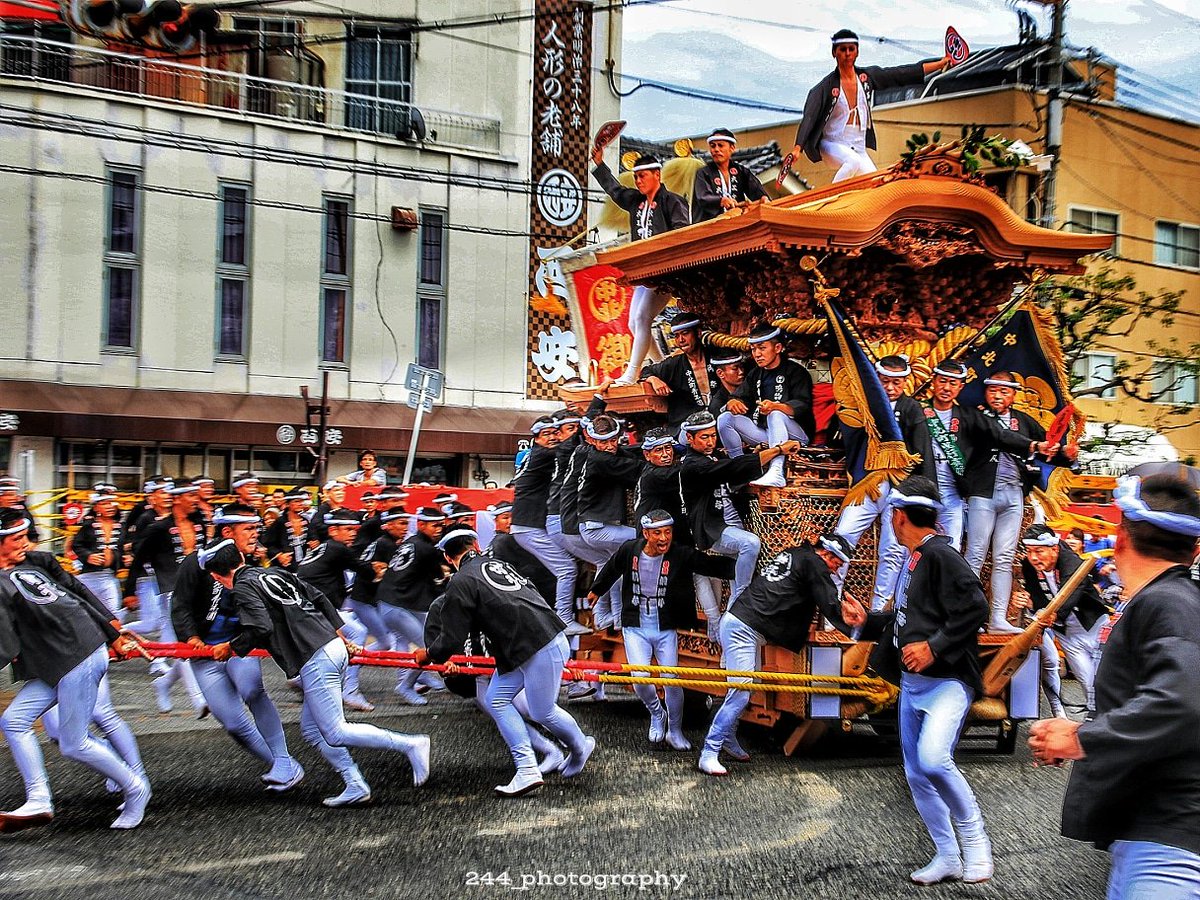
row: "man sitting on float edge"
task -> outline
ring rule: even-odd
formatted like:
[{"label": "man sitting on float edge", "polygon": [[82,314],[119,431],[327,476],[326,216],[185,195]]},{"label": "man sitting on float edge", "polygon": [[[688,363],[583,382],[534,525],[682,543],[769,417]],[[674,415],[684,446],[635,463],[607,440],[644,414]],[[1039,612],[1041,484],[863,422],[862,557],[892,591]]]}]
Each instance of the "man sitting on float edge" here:
[{"label": "man sitting on float edge", "polygon": [[716,373],[700,340],[701,320],[696,314],[680,311],[671,322],[671,336],[679,352],[642,368],[641,378],[655,394],[667,397],[667,425],[675,430],[691,414],[706,408],[717,384]]},{"label": "man sitting on float edge", "polygon": [[[749,335],[750,352],[757,367],[748,374],[739,393],[727,403],[716,423],[722,444],[731,458],[743,455],[743,439],[753,445],[767,443],[771,446],[778,446],[791,439],[807,445],[816,431],[812,409],[812,379],[806,368],[786,355],[780,327],[761,323]],[[786,485],[783,458],[776,458],[764,476],[752,483],[766,487],[782,487]]]}]

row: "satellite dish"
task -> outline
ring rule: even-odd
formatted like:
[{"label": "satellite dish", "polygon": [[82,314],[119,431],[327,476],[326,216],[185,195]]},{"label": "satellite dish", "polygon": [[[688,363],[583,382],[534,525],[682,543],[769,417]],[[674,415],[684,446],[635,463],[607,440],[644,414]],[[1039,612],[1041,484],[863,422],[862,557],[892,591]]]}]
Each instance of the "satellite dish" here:
[{"label": "satellite dish", "polygon": [[418,108],[414,106],[408,106],[404,113],[406,121],[396,136],[400,139],[418,142],[423,142],[427,135],[427,127],[424,119]]}]

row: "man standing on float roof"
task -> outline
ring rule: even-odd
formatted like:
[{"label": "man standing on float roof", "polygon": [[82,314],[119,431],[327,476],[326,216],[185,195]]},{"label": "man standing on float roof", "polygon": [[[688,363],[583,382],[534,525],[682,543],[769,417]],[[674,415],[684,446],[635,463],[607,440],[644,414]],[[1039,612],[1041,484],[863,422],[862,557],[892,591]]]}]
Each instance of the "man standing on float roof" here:
[{"label": "man standing on float roof", "polygon": [[[632,167],[636,189],[621,185],[604,161],[602,149],[595,149],[592,157],[595,164],[592,175],[617,205],[629,213],[631,241],[645,239],[691,224],[690,214],[687,202],[683,197],[668,190],[662,183],[662,163],[651,155],[639,156]],[[635,289],[629,312],[629,326],[632,337],[632,347],[626,370],[615,383],[619,385],[631,385],[637,382],[643,360],[651,348],[651,322],[667,305],[669,297],[643,285]]]},{"label": "man standing on float roof", "polygon": [[802,153],[814,162],[825,161],[826,165],[835,170],[834,183],[876,171],[876,166],[866,151],[878,149],[871,113],[876,90],[903,84],[920,82],[927,75],[944,70],[950,63],[949,54],[939,60],[894,67],[857,67],[859,40],[853,31],[841,29],[832,36],[832,51],[837,67],[809,91],[792,153],[798,158]]},{"label": "man standing on float roof", "polygon": [[764,199],[766,194],[759,180],[746,166],[733,163],[732,157],[737,145],[737,139],[730,129],[716,127],[707,139],[711,160],[695,173],[691,211],[693,224],[713,219],[742,202]]}]

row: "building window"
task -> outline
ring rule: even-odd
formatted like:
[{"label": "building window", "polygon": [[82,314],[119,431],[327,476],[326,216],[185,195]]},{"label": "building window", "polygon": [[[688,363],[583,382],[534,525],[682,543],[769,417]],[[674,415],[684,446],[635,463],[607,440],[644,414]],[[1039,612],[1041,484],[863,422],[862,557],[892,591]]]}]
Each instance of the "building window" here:
[{"label": "building window", "polygon": [[1155,229],[1155,263],[1190,268],[1200,268],[1200,227],[1165,221],[1157,221]]},{"label": "building window", "polygon": [[[1084,390],[1101,386],[1110,382],[1114,377],[1117,360],[1116,356],[1112,354],[1094,353],[1085,353],[1076,360],[1073,366],[1073,375],[1077,382],[1077,390]],[[1100,399],[1115,399],[1116,392],[1114,387],[1109,387],[1097,395]]]},{"label": "building window", "polygon": [[406,139],[411,135],[409,107],[412,97],[412,40],[408,31],[350,25],[347,34],[346,58],[347,62],[346,91],[351,96],[346,99],[346,126],[358,130],[395,135]]},{"label": "building window", "polygon": [[348,317],[351,286],[351,208],[350,201],[344,198],[326,197],[324,203],[323,230],[323,255],[321,289],[321,359],[323,363],[345,364],[347,360]]},{"label": "building window", "polygon": [[105,250],[103,344],[106,349],[133,350],[136,346],[141,264],[139,174],[128,170],[111,170],[108,174],[106,235]]},{"label": "building window", "polygon": [[447,272],[445,247],[446,237],[446,214],[442,211],[422,209],[420,213],[420,252],[417,303],[418,364],[433,369],[441,369]]},{"label": "building window", "polygon": [[72,33],[69,27],[60,23],[38,20],[0,19],[0,74],[66,82],[71,80],[71,52],[69,47],[58,47],[46,45],[42,41],[55,42],[68,45],[72,43]]},{"label": "building window", "polygon": [[322,60],[303,46],[303,22],[297,19],[235,16],[232,21],[234,32],[246,38],[245,70],[250,79],[246,82],[244,102],[248,111],[266,115],[324,121],[325,110],[319,91],[298,90],[287,86],[293,84],[319,89],[325,85]]},{"label": "building window", "polygon": [[1192,405],[1200,402],[1197,374],[1177,362],[1165,361],[1157,361],[1151,369],[1152,378],[1151,390],[1155,402],[1176,405]]},{"label": "building window", "polygon": [[1077,233],[1094,234],[1114,234],[1114,243],[1109,253],[1119,255],[1119,218],[1119,214],[1115,212],[1089,208],[1072,206],[1069,210],[1070,230]]},{"label": "building window", "polygon": [[249,264],[249,223],[250,196],[248,186],[224,184],[220,186],[220,198],[218,218],[217,289],[217,329],[216,352],[219,357],[232,358],[244,358],[246,354],[246,329],[248,317],[250,273]]}]

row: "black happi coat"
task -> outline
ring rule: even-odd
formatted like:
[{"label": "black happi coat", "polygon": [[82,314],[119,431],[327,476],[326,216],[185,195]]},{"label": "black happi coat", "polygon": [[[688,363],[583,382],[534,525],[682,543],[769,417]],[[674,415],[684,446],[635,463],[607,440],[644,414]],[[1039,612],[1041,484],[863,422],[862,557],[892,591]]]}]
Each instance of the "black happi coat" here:
[{"label": "black happi coat", "polygon": [[197,553],[193,552],[186,557],[180,565],[171,602],[170,615],[178,640],[185,642],[194,637],[205,640],[218,614],[236,615],[236,602],[231,594],[205,570],[200,566]]},{"label": "black happi coat", "polygon": [[[663,558],[661,577],[666,581],[662,606],[658,610],[660,630],[694,629],[698,622],[693,574],[728,579],[734,576],[734,560],[728,557],[709,555],[684,544],[673,542]],[[637,566],[639,555],[645,550],[645,539],[638,538],[623,543],[598,573],[591,588],[592,594],[603,595],[621,578],[622,626],[637,628],[640,621],[639,600],[634,591],[634,583],[638,579]]]},{"label": "black happi coat", "polygon": [[[106,545],[100,519],[88,514],[81,522],[78,529],[71,539],[70,550],[77,557],[82,572],[87,573],[107,571],[115,572],[123,566],[121,547],[123,530],[119,515],[115,521],[111,536]],[[112,561],[106,566],[95,565],[87,560],[89,556],[103,552],[107,548],[112,550]]]},{"label": "black happi coat", "polygon": [[614,453],[601,451],[589,444],[583,446],[582,464],[578,472],[576,511],[578,523],[597,522],[604,524],[621,524],[625,517],[626,511],[625,490],[635,486],[646,464],[639,449],[620,448]]},{"label": "black happi coat", "polygon": [[653,510],[660,509],[669,513],[674,520],[673,531],[675,542],[693,544],[690,525],[683,501],[679,461],[667,466],[656,466],[647,462],[637,483],[634,496],[634,527],[640,529],[640,519]]},{"label": "black happi coat", "polygon": [[553,604],[556,598],[557,578],[538,558],[522,547],[510,533],[497,532],[485,552],[489,556],[511,565],[517,572],[534,585],[538,592],[548,603]]},{"label": "black happi coat", "polygon": [[[695,174],[691,210],[691,219],[694,224],[718,217],[724,211],[721,204],[724,189],[722,176],[716,163],[708,162]],[[756,175],[743,164],[731,161],[729,168],[730,183],[729,188],[731,198],[736,202],[761,200],[767,195]]]},{"label": "black happi coat", "polygon": [[[819,146],[827,122],[833,110],[837,96],[834,91],[841,91],[841,78],[836,68],[811,89],[806,98],[803,116],[797,131],[795,143],[801,147],[808,158],[817,163],[822,159]],[[876,90],[904,84],[922,82],[925,76],[922,63],[891,67],[854,67],[859,80],[859,89],[865,92],[868,108],[873,107],[873,97]],[[869,122],[866,133],[866,146],[871,150],[877,149],[876,135],[873,122]]]},{"label": "black happi coat", "polygon": [[1095,684],[1096,716],[1080,726],[1077,735],[1086,756],[1074,762],[1064,800],[1062,830],[1063,836],[1091,842],[1103,850],[1116,840],[1156,842],[1200,854],[1200,588],[1190,578],[1186,566],[1172,566],[1136,594],[1113,626],[1102,653]]},{"label": "black happi coat", "polygon": [[359,579],[373,580],[375,576],[370,561],[363,559],[348,546],[334,539],[327,539],[301,561],[296,571],[301,580],[321,591],[338,607],[345,600],[347,592],[346,572],[355,573],[355,582]]},{"label": "black happi coat", "polygon": [[52,554],[30,550],[24,562],[0,573],[0,663],[13,662],[13,677],[23,681],[38,679],[53,687],[68,673],[102,646],[117,639],[119,632],[111,624],[112,613],[75,577],[64,571]]},{"label": "black happi coat", "polygon": [[747,523],[750,510],[748,497],[737,489],[762,475],[764,470],[758,454],[747,454],[732,459],[711,457],[689,448],[680,462],[680,475],[682,496],[693,538],[698,549],[707,550],[718,542],[726,526],[722,499],[728,495],[743,522]]},{"label": "black happi coat", "polygon": [[387,561],[387,567],[380,581],[376,595],[377,601],[419,612],[427,611],[437,595],[438,582],[442,579],[444,555],[428,537],[418,531],[401,542]]},{"label": "black happi coat", "polygon": [[[169,514],[140,529],[133,558],[123,589],[124,597],[135,595],[137,578],[151,573],[155,577],[160,594],[173,591],[179,567],[186,555],[174,517]],[[195,535],[194,548],[204,546],[206,535],[206,523],[201,513],[197,511],[188,518],[184,527],[192,527]]]},{"label": "black happi coat", "polygon": [[481,555],[469,554],[463,560],[459,569],[449,580],[446,591],[431,607],[426,623],[425,635],[428,653],[433,662],[440,663],[461,652],[469,636],[476,633],[483,636],[500,672],[505,673],[522,666],[566,628],[555,612],[531,584],[507,563]]},{"label": "black happi coat", "polygon": [[862,637],[879,642],[871,658],[871,665],[886,679],[898,684],[903,670],[900,648],[908,644],[927,641],[934,656],[934,663],[920,674],[930,677],[959,679],[977,694],[983,692],[977,637],[988,616],[990,608],[978,577],[944,535],[933,535],[909,556],[906,566],[911,572],[904,609],[890,612],[869,613]]},{"label": "black happi coat", "polygon": [[839,628],[848,631],[841,618],[837,590],[828,567],[809,543],[787,549],[777,554],[752,581],[727,611],[757,631],[771,643],[799,653],[807,645],[815,614],[818,610]]},{"label": "black happi coat", "polygon": [[[668,426],[675,429],[694,413],[708,408],[691,364],[686,354],[676,353],[656,363],[648,364],[642,368],[640,376],[643,380],[652,376],[660,378],[670,389],[670,394],[666,396]],[[713,388],[720,385],[715,369],[705,355],[709,383],[710,399]]]},{"label": "black happi coat", "polygon": [[280,568],[265,569],[244,566],[235,573],[233,590],[239,621],[237,633],[229,644],[237,656],[247,656],[253,649],[265,648],[289,678],[294,678],[317,651],[336,638],[343,621],[334,605],[323,593],[304,583],[292,573]]},{"label": "black happi coat", "polygon": [[[995,417],[986,416],[976,408],[966,407],[953,403],[951,410],[951,422],[947,429],[957,444],[964,461],[964,475],[954,477],[961,496],[968,496],[967,471],[974,467],[982,466],[993,454],[1001,450],[1022,455],[1027,453],[1029,441],[1018,432],[1001,429]],[[916,451],[922,455],[922,463],[914,472],[937,482],[937,476],[934,449],[935,442],[928,421],[937,414],[931,406],[920,405],[925,427],[916,432]]]},{"label": "black happi coat", "polygon": [[[1085,629],[1090,630],[1098,619],[1107,613],[1108,609],[1101,599],[1093,577],[1089,577],[1071,596],[1060,609],[1053,627],[1060,632],[1065,632],[1068,618],[1073,611]],[[1035,570],[1027,559],[1022,559],[1021,565],[1024,584],[1036,611],[1045,608],[1058,591],[1051,591],[1044,573]],[[1086,563],[1065,544],[1060,544],[1055,570],[1059,588],[1072,576],[1080,565],[1095,566],[1090,558]]]},{"label": "black happi coat", "polygon": [[557,458],[556,448],[542,446],[534,443],[513,480],[513,496],[512,521],[514,525],[539,529],[544,529],[546,524],[547,505]]},{"label": "black happi coat", "polygon": [[[605,163],[601,163],[593,169],[593,175],[605,191],[618,206],[629,213],[631,240],[645,239],[691,224],[688,206],[684,198],[661,186],[651,202],[638,189],[622,186]],[[642,233],[639,227],[639,219],[646,203],[651,203],[648,233]]]},{"label": "black happi coat", "polygon": [[813,398],[813,387],[811,375],[805,367],[798,362],[782,356],[779,365],[769,371],[754,366],[747,372],[745,380],[735,396],[747,406],[748,414],[758,427],[765,427],[766,416],[757,410],[759,400],[775,401],[789,406],[793,411],[792,418],[804,431],[811,442],[816,430],[812,408]]},{"label": "black happi coat", "polygon": [[[1041,472],[1034,457],[1029,454],[1030,442],[1043,442],[1047,434],[1038,422],[1025,413],[1011,408],[1011,426],[1006,427],[990,409],[981,406],[980,415],[994,423],[997,433],[997,445],[989,448],[987,452],[977,452],[969,459],[964,478],[968,495],[991,498],[994,493],[1000,452],[1007,452],[1012,455],[1021,479],[1023,493],[1027,495],[1038,483]],[[1069,467],[1072,463],[1061,453],[1049,462],[1053,465]],[[1007,438],[1000,437],[1004,432],[1008,432]]]}]

